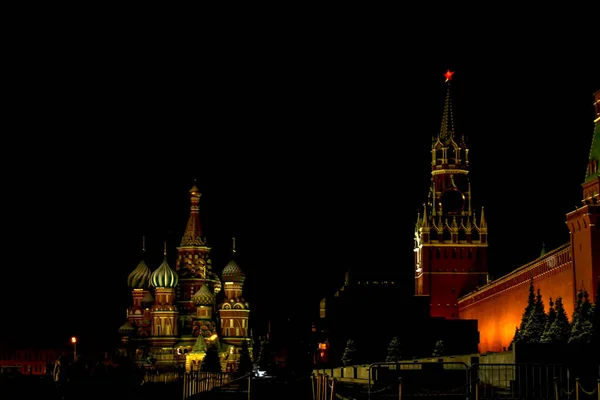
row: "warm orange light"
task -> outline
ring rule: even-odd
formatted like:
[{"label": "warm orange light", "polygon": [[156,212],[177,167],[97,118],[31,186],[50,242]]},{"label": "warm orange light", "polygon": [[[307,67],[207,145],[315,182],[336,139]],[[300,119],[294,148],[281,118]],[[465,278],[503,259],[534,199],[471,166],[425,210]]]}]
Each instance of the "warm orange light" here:
[{"label": "warm orange light", "polygon": [[74,344],[77,342],[77,338],[74,336],[71,338],[71,342]]},{"label": "warm orange light", "polygon": [[214,334],[208,338],[208,340],[212,340],[210,341],[217,339],[218,335],[217,337],[217,334]]}]

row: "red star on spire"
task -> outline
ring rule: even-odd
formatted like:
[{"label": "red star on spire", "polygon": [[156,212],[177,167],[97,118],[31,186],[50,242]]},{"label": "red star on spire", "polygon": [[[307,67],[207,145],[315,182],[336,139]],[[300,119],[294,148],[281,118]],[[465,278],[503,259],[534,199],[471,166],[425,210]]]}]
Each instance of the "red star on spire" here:
[{"label": "red star on spire", "polygon": [[446,73],[444,75],[446,79],[445,82],[447,82],[451,80],[452,78],[453,73],[454,75],[454,71],[452,71],[452,72],[448,69]]}]

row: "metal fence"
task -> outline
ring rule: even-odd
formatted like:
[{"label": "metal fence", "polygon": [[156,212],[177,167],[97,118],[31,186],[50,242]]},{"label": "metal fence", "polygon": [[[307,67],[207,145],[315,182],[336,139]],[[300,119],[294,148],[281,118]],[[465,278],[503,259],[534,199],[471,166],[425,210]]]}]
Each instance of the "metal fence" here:
[{"label": "metal fence", "polygon": [[470,366],[461,362],[386,363],[373,363],[369,366],[367,383],[360,383],[354,380],[330,378],[325,374],[315,375],[315,389],[313,393],[313,400],[330,400],[335,398],[348,400],[379,399],[405,399],[442,397],[449,400],[458,399],[491,400],[502,399],[545,400],[575,400],[600,399],[600,382],[597,371],[592,371],[584,378],[571,376],[569,369],[563,365],[533,364],[485,364],[475,363]]},{"label": "metal fence", "polygon": [[211,390],[217,387],[221,387],[234,380],[232,373],[219,373],[207,372],[193,371],[184,373],[183,378],[183,399],[186,399],[191,396],[199,393]]}]

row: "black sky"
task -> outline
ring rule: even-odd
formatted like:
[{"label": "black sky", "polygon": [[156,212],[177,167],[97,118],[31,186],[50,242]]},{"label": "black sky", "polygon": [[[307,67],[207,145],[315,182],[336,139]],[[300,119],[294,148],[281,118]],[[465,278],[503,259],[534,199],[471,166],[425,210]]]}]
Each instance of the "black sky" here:
[{"label": "black sky", "polygon": [[74,334],[99,342],[122,325],[129,300],[126,278],[139,262],[142,237],[146,236],[146,261],[153,270],[160,264],[165,240],[171,267],[189,214],[189,190],[196,179],[202,195],[200,206],[203,229],[210,245],[214,270],[220,272],[230,258],[231,238],[236,236],[237,260],[247,276],[244,294],[255,307],[258,321],[276,313],[294,316],[340,283],[347,268],[399,270],[406,274],[406,295],[413,294],[412,253],[414,224],[429,187],[430,139],[439,132],[445,89],[443,74],[448,68],[455,71],[452,89],[456,132],[466,136],[471,150],[471,181],[474,205],[484,206],[489,227],[489,270],[497,277],[537,257],[544,242],[549,250],[569,240],[564,215],[578,204],[593,130],[592,93],[600,88],[600,74],[593,52],[539,46],[533,49],[519,41],[478,50],[477,56],[463,58],[455,48],[410,53],[390,39],[376,44],[296,38],[230,41],[230,46],[189,46],[97,37],[51,44],[41,40],[23,57],[13,57],[5,131],[12,144],[4,146],[3,166],[5,211],[4,318],[2,336],[48,337],[60,340]]}]

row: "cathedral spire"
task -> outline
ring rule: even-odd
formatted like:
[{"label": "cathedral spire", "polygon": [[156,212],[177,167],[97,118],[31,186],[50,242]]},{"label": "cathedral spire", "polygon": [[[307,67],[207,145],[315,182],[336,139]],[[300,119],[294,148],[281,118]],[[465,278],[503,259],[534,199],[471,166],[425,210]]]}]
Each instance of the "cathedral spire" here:
[{"label": "cathedral spire", "polygon": [[196,184],[196,179],[194,179],[194,183],[192,187],[189,191],[190,195],[190,214],[184,234],[181,241],[181,246],[197,246],[206,244],[201,227],[199,211],[199,203],[201,194]]},{"label": "cathedral spire", "polygon": [[486,228],[487,224],[485,218],[484,212],[484,208],[482,205],[481,210],[480,224],[479,227],[482,228]]}]

